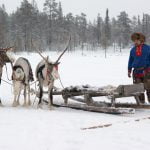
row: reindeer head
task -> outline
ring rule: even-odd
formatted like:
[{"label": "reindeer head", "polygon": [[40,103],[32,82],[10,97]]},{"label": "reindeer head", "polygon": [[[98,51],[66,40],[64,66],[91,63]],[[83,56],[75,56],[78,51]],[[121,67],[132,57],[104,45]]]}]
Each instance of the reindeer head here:
[{"label": "reindeer head", "polygon": [[15,66],[13,67],[12,80],[19,81],[24,81],[25,77],[25,75],[23,69],[17,66]]},{"label": "reindeer head", "polygon": [[11,51],[7,51],[6,54],[12,64],[13,63],[15,62],[15,58],[13,53]]},{"label": "reindeer head", "polygon": [[8,48],[0,48],[1,55],[0,56],[3,62],[5,63],[9,62],[13,63],[15,60],[15,59],[12,52],[14,48],[15,47],[10,47]]},{"label": "reindeer head", "polygon": [[37,51],[39,55],[44,59],[42,60],[45,60],[46,67],[48,72],[48,74],[53,75],[51,76],[55,79],[58,79],[59,78],[58,71],[58,65],[61,63],[59,61],[64,54],[67,50],[69,46],[69,44],[71,40],[71,35],[70,37],[67,44],[66,48],[64,50],[58,58],[54,63],[50,61],[49,60],[47,56],[47,58],[43,57],[40,51]]},{"label": "reindeer head", "polygon": [[54,62],[50,61],[48,57],[47,58],[45,62],[46,68],[47,70],[47,74],[50,79],[54,79],[54,80],[59,78],[58,69],[58,64],[59,66],[60,62]]}]

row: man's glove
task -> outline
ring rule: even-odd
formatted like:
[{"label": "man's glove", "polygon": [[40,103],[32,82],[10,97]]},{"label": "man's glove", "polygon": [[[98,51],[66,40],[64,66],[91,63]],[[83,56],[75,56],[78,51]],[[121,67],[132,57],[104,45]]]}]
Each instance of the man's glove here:
[{"label": "man's glove", "polygon": [[129,69],[128,73],[128,77],[131,78],[131,71]]}]

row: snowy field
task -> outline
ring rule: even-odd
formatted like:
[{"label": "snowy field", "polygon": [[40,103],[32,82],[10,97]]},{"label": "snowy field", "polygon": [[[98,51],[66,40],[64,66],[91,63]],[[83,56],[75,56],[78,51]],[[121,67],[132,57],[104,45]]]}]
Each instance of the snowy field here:
[{"label": "snowy field", "polygon": [[[13,100],[12,90],[11,86],[3,82],[0,88],[0,96],[4,106],[0,108],[0,150],[111,150],[149,150],[150,140],[149,129],[150,131],[150,110],[137,110],[135,114],[129,115],[114,115],[99,113],[87,112],[78,110],[74,110],[66,108],[54,108],[53,110],[43,109],[36,109],[35,105],[29,108],[25,108],[21,106],[15,108],[11,107]],[[106,60],[103,52],[96,52],[78,51],[74,53],[66,53],[61,60],[61,63],[59,69],[60,76],[64,86],[77,85],[83,85],[88,84],[92,86],[102,86],[111,85],[116,86],[120,84],[127,84],[132,83],[132,80],[127,77],[127,67],[129,51],[123,53],[113,52],[108,54]],[[37,63],[41,60],[40,56],[37,54],[29,54],[23,53],[15,56],[17,57],[22,56],[29,59],[32,65],[34,72]],[[109,127],[83,130],[81,128],[88,128],[94,126],[100,126],[107,124],[113,124]],[[60,53],[52,52],[54,53],[47,53],[52,60],[56,60]],[[131,101],[135,102],[134,98],[125,98],[120,101]],[[54,101],[62,101],[62,97],[54,97]],[[54,85],[61,88],[61,85],[58,79]],[[3,79],[7,80],[5,68],[4,67]],[[11,76],[10,66],[8,64],[9,79]],[[34,100],[34,96],[32,96],[32,103]],[[46,53],[42,54],[46,56]]]}]

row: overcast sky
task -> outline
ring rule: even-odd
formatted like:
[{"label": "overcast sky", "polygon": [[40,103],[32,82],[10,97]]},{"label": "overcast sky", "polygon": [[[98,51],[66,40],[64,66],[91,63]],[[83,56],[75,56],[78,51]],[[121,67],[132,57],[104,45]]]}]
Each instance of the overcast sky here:
[{"label": "overcast sky", "polygon": [[[150,0],[56,0],[56,2],[57,2],[61,1],[63,10],[65,14],[71,12],[75,15],[78,14],[79,14],[82,12],[86,14],[88,18],[94,20],[92,19],[96,18],[98,13],[100,13],[103,18],[105,16],[106,8],[110,9],[109,10],[110,17],[116,17],[122,11],[126,11],[129,15],[131,17],[134,15],[138,15],[138,13],[141,17],[143,13],[147,13],[150,14]],[[0,0],[0,5],[5,4],[6,10],[9,13],[17,9],[15,8],[18,7],[19,7],[22,0]],[[46,1],[44,0],[36,0],[38,7],[42,12],[43,9],[43,3]],[[33,0],[27,0],[30,2]]]}]

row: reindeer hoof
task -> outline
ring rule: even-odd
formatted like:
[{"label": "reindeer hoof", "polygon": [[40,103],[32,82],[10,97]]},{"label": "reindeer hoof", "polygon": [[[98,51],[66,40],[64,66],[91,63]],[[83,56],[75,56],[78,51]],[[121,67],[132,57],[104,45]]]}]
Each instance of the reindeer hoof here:
[{"label": "reindeer hoof", "polygon": [[64,103],[65,106],[68,106],[68,103]]},{"label": "reindeer hoof", "polygon": [[26,107],[27,107],[27,104],[25,103],[21,106]]},{"label": "reindeer hoof", "polygon": [[17,102],[13,102],[12,106],[15,107],[16,107],[20,104]]},{"label": "reindeer hoof", "polygon": [[5,106],[1,103],[0,102],[0,107],[4,107]]},{"label": "reindeer hoof", "polygon": [[31,104],[31,101],[28,101],[28,106],[32,105]]},{"label": "reindeer hoof", "polygon": [[54,110],[54,107],[50,107],[49,110]]},{"label": "reindeer hoof", "polygon": [[42,104],[41,103],[37,105],[37,109],[40,108],[42,109]]},{"label": "reindeer hoof", "polygon": [[52,105],[48,105],[49,110],[54,110],[54,107]]}]

